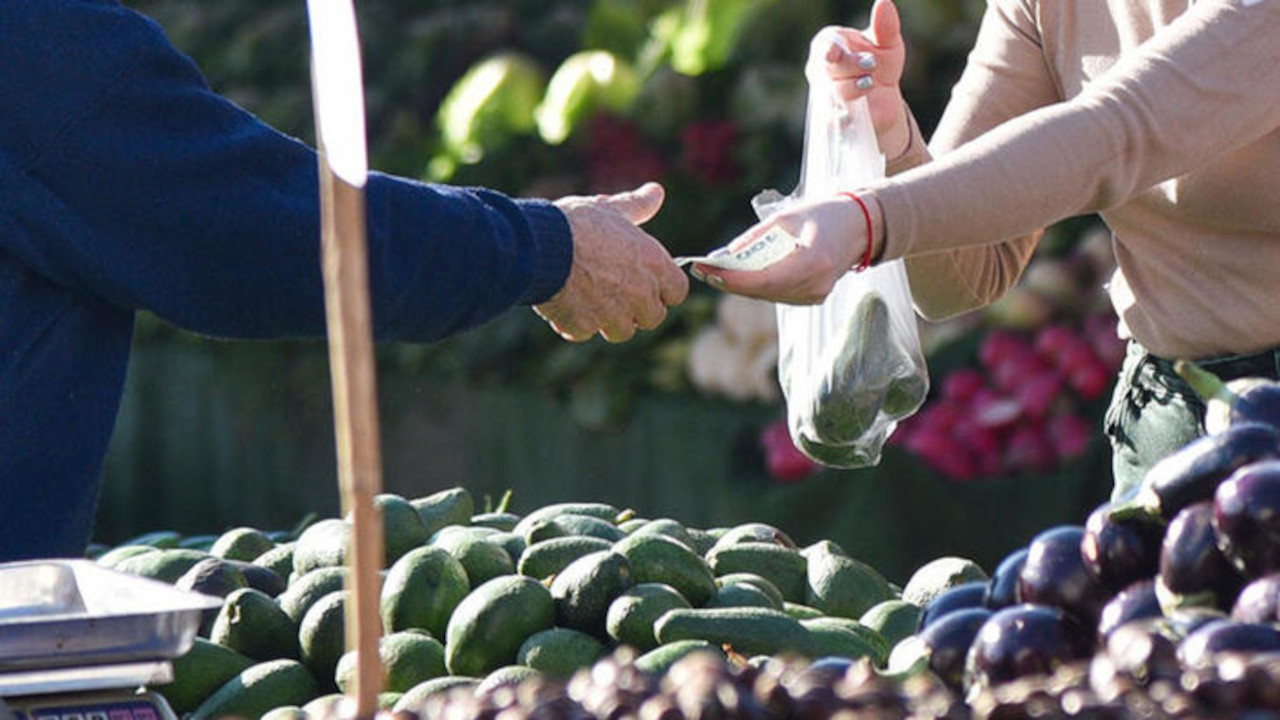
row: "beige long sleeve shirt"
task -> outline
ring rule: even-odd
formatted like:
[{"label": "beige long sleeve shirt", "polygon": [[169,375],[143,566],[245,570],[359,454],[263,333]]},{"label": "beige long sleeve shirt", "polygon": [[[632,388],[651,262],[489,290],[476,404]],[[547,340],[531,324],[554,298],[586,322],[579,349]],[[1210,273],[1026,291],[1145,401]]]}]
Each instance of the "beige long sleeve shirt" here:
[{"label": "beige long sleeve shirt", "polygon": [[919,311],[927,317],[943,317],[990,303],[1016,282],[1046,224],[1097,211],[1112,229],[1118,268],[1109,289],[1124,329],[1158,356],[1200,358],[1248,352],[1280,344],[1280,0],[990,0],[975,48],[927,150],[917,131],[908,152],[889,166],[891,177],[872,188],[885,216],[881,259],[906,258]]}]

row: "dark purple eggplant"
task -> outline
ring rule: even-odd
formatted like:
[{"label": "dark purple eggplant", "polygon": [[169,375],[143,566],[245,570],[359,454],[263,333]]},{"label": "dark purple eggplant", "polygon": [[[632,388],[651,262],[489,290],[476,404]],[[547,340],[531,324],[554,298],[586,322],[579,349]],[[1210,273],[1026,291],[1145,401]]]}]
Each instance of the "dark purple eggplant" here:
[{"label": "dark purple eggplant", "polygon": [[1258,422],[1280,428],[1280,382],[1255,377],[1234,379],[1225,383],[1215,375],[1188,361],[1176,361],[1174,369],[1206,403],[1205,428],[1209,434],[1216,434],[1233,425],[1244,422]]},{"label": "dark purple eggplant", "polygon": [[1244,579],[1218,547],[1216,536],[1212,523],[1213,502],[1201,502],[1182,510],[1169,525],[1162,543],[1158,589],[1161,594],[1161,603],[1167,612],[1177,607],[1198,606],[1214,607],[1225,611],[1231,608],[1239,591],[1244,583]]},{"label": "dark purple eggplant", "polygon": [[1252,623],[1280,623],[1280,574],[1273,574],[1253,580],[1241,591],[1230,614],[1231,619],[1241,622]]},{"label": "dark purple eggplant", "polygon": [[921,632],[941,618],[958,610],[983,606],[983,599],[986,593],[988,585],[987,581],[974,581],[955,586],[940,593],[927,604],[920,616],[917,632]]},{"label": "dark purple eggplant", "polygon": [[1228,618],[1227,614],[1220,609],[1209,607],[1185,607],[1168,611],[1156,621],[1162,632],[1168,637],[1178,642],[1205,625]]},{"label": "dark purple eggplant", "polygon": [[1251,685],[1250,700],[1250,707],[1269,708],[1280,708],[1280,652],[1264,652],[1248,656],[1245,675]]},{"label": "dark purple eggplant", "polygon": [[1091,656],[1094,644],[1091,633],[1059,608],[1028,604],[1021,604],[996,611],[979,630],[966,659],[966,683],[988,686],[1026,676],[1052,673],[1061,665]]},{"label": "dark purple eggplant", "polygon": [[1126,623],[1115,629],[1107,638],[1105,652],[1117,670],[1145,684],[1154,679],[1178,679],[1182,669],[1177,657],[1177,641],[1166,634],[1156,619],[1151,619]]},{"label": "dark purple eggplant", "polygon": [[1280,570],[1280,461],[1272,460],[1248,465],[1236,471],[1219,486],[1215,494],[1213,523],[1219,548],[1242,573],[1252,578]]},{"label": "dark purple eggplant", "polygon": [[1213,663],[1213,654],[1223,652],[1263,652],[1280,651],[1280,629],[1267,624],[1257,623],[1244,623],[1225,619],[1208,623],[1188,635],[1179,645],[1178,651],[1179,659],[1185,664],[1192,667],[1204,667]]},{"label": "dark purple eggplant", "polygon": [[1113,596],[1103,607],[1099,617],[1098,634],[1100,639],[1104,639],[1125,623],[1140,619],[1161,617],[1162,611],[1156,591],[1154,578],[1136,582]]},{"label": "dark purple eggplant", "polygon": [[1239,468],[1259,460],[1280,458],[1280,431],[1275,426],[1261,423],[1237,423],[1219,433],[1197,438],[1157,462],[1148,470],[1138,491],[1133,497],[1112,505],[1109,512],[1114,520],[1159,519],[1170,520],[1184,508],[1197,502],[1211,499],[1217,486]]},{"label": "dark purple eggplant", "polygon": [[963,686],[966,658],[978,632],[992,615],[990,610],[983,608],[963,608],[945,615],[918,635],[926,650],[929,669],[953,689],[959,690]]},{"label": "dark purple eggplant", "polygon": [[798,685],[803,683],[832,685],[840,678],[844,676],[854,662],[851,658],[840,656],[827,656],[815,660],[801,671],[792,681]]},{"label": "dark purple eggplant", "polygon": [[1141,519],[1125,520],[1112,517],[1109,505],[1103,505],[1093,511],[1087,519],[1080,550],[1087,569],[1110,595],[1142,579],[1151,578],[1158,572],[1161,541],[1165,532],[1162,525]]},{"label": "dark purple eggplant", "polygon": [[1096,627],[1099,613],[1108,596],[1104,588],[1087,569],[1080,549],[1085,532],[1080,526],[1059,526],[1042,532],[1034,537],[1028,548],[1028,555],[1019,575],[1018,594],[1023,602],[1058,607],[1069,613],[1090,628]]},{"label": "dark purple eggplant", "polygon": [[1028,548],[1021,548],[1012,552],[999,562],[988,584],[988,588],[982,604],[989,609],[996,610],[1020,603],[1022,599],[1018,595],[1018,579],[1028,554]]}]

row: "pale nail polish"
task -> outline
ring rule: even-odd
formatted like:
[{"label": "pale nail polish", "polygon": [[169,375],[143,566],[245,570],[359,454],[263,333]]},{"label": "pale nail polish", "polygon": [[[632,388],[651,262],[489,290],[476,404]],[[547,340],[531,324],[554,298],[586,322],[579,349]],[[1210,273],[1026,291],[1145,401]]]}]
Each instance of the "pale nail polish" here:
[{"label": "pale nail polish", "polygon": [[877,61],[874,54],[868,52],[864,52],[859,54],[857,63],[859,67],[865,70],[871,70],[877,68]]}]

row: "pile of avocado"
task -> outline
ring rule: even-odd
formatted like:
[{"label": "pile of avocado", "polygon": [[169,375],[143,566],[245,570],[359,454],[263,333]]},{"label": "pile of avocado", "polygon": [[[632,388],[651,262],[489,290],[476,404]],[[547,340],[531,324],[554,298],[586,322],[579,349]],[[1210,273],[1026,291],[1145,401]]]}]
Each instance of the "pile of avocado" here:
[{"label": "pile of avocado", "polygon": [[[908,598],[874,569],[827,540],[801,548],[782,530],[759,522],[712,530],[687,527],[673,518],[645,519],[602,502],[555,503],[518,516],[505,509],[476,513],[473,495],[459,487],[414,500],[387,493],[375,498],[384,519],[386,561],[380,598],[385,709],[416,711],[431,696],[457,687],[483,688],[531,677],[563,680],[624,647],[635,656],[635,667],[658,677],[690,652],[709,651],[743,661],[767,657],[860,659],[883,669],[894,645],[916,631],[926,599],[963,581],[986,578],[980,567],[959,559],[967,572],[910,579]],[[331,711],[354,677],[354,656],[344,653],[345,563],[352,526],[347,520],[329,517],[291,534],[236,527],[220,536],[183,537],[173,532],[154,532],[97,554],[99,564],[223,598],[222,608],[206,617],[191,651],[174,662],[174,682],[157,688],[178,714],[196,720],[231,716],[285,718],[320,717]]]}]

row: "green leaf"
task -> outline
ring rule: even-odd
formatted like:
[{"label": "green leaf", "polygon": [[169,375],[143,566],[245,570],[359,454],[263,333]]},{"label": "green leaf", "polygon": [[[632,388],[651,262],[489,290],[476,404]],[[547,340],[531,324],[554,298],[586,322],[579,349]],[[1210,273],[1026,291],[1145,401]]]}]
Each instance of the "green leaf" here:
[{"label": "green leaf", "polygon": [[598,110],[625,111],[631,104],[639,92],[639,83],[634,68],[610,52],[599,50],[589,50],[576,53],[567,58],[556,71],[548,84],[545,97],[534,113],[539,133],[545,142],[554,145],[564,142],[576,127]]},{"label": "green leaf", "polygon": [[589,11],[583,35],[582,44],[584,48],[601,49],[610,51],[622,56],[632,57],[647,37],[647,26],[648,18],[644,8],[632,0],[596,0]]},{"label": "green leaf", "polygon": [[[443,143],[448,155],[468,164],[479,162],[486,152],[506,142],[513,136],[530,133],[534,127],[533,109],[545,89],[543,73],[534,61],[518,53],[504,52],[482,61],[466,72],[451,89],[441,105],[437,118],[442,134]],[[443,174],[447,168],[443,165],[436,168],[434,160],[431,175]]]},{"label": "green leaf", "polygon": [[751,17],[770,0],[690,0],[687,17],[672,41],[672,67],[680,73],[695,76],[723,67],[731,57],[742,29]]}]

